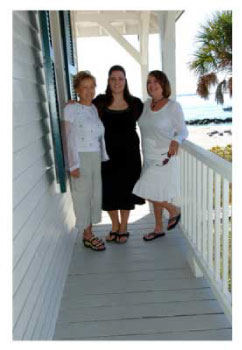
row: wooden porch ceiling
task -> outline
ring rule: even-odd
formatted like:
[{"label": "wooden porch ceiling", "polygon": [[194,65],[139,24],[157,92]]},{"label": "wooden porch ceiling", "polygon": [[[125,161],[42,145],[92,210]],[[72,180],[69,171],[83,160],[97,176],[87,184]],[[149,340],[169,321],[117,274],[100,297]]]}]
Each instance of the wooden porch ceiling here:
[{"label": "wooden porch ceiling", "polygon": [[[162,238],[152,242],[147,243],[142,240],[142,235],[153,230],[153,217],[148,210],[148,206],[141,206],[132,212],[129,228],[131,236],[127,244],[121,244],[109,243],[105,252],[93,252],[83,247],[79,236],[75,245],[57,322],[54,339],[59,340],[177,340],[231,340],[231,327],[207,282],[204,278],[194,278],[186,260],[187,245],[179,228],[175,229]],[[110,229],[109,219],[104,213],[102,224],[95,226],[95,233],[101,237],[107,234]]]},{"label": "wooden porch ceiling", "polygon": [[[107,34],[100,25],[100,23],[108,23],[112,25],[121,35],[134,34],[140,34],[141,20],[142,13],[146,12],[148,11],[73,11],[76,33],[77,37],[89,37],[106,36]],[[149,33],[159,33],[159,26],[158,22],[157,11],[150,11],[150,18]],[[175,11],[177,20],[184,11]],[[164,13],[168,11],[158,11]]]}]

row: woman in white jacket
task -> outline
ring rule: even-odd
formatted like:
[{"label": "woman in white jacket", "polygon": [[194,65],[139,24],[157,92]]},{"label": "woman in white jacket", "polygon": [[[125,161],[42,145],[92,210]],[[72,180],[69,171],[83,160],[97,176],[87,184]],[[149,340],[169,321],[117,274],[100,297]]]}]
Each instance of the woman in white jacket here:
[{"label": "woman in white jacket", "polygon": [[169,99],[171,93],[170,84],[168,79],[164,72],[156,70],[149,73],[147,81],[147,90],[151,98],[147,100],[144,106],[143,112],[138,122],[141,131],[142,143],[142,148],[144,159],[144,163],[141,175],[134,188],[133,193],[152,202],[154,208],[155,222],[155,226],[154,231],[148,234],[143,237],[145,241],[150,241],[165,235],[163,228],[162,217],[162,212],[165,208],[169,213],[170,217],[167,229],[170,230],[176,226],[180,219],[180,213],[177,208],[170,202],[174,199],[179,196],[179,174],[177,154],[179,146],[188,135],[182,109],[179,103],[173,100]]},{"label": "woman in white jacket", "polygon": [[68,104],[64,109],[64,125],[67,159],[67,163],[71,178],[71,190],[76,221],[76,225],[78,229],[83,235],[83,240],[84,246],[96,251],[104,250],[105,246],[104,242],[92,234],[92,225],[101,221],[102,192],[101,177],[101,161],[105,161],[109,159],[106,152],[104,137],[104,127],[98,115],[97,109],[92,103],[95,93],[96,82],[94,77],[88,72],[81,71],[74,77],[74,87],[76,92],[79,97],[79,101],[73,104]]}]

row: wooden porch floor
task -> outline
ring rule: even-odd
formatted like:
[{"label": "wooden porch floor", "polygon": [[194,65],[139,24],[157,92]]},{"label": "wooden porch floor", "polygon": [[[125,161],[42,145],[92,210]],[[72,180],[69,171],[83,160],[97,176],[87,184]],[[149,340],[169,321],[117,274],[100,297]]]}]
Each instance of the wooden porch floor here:
[{"label": "wooden porch floor", "polygon": [[[186,244],[179,227],[173,230],[163,237],[155,241],[146,243],[142,239],[142,235],[151,231],[153,227],[153,216],[149,214],[148,205],[138,207],[132,214],[129,229],[131,235],[127,244],[109,243],[105,252],[94,252],[83,247],[80,236],[76,241],[57,321],[54,340],[231,340],[232,334],[230,324],[213,294],[206,280],[202,278],[194,278],[186,260]],[[104,212],[102,224],[96,226],[94,232],[103,238],[110,229],[110,221]]]}]

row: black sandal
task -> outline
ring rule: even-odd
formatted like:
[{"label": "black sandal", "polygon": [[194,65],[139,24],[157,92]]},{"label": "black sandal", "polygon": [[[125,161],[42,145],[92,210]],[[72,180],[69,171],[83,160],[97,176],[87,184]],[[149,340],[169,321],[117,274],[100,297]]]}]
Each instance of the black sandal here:
[{"label": "black sandal", "polygon": [[[146,234],[148,235],[143,236],[143,240],[146,241],[151,241],[157,239],[157,238],[165,236],[165,232],[158,233],[152,232],[150,233]],[[145,236],[150,236],[152,237],[149,238],[148,238]],[[152,236],[151,235],[154,235]]]},{"label": "black sandal", "polygon": [[[122,244],[127,242],[128,240],[129,234],[130,236],[129,232],[125,232],[127,233],[116,233],[116,237],[115,242],[119,244]],[[119,240],[123,237],[127,237],[128,238],[124,241]]]},{"label": "black sandal", "polygon": [[[109,236],[111,239],[110,240],[108,239],[107,238],[106,236],[106,242],[115,242],[116,240],[116,239],[118,232],[114,232],[110,231]],[[115,238],[112,238],[113,237]]]},{"label": "black sandal", "polygon": [[[87,239],[83,238],[83,243],[86,248],[89,248],[95,251],[102,251],[106,249],[104,242],[96,236],[93,236],[89,239]],[[96,240],[96,243],[93,242]],[[100,248],[101,247],[103,248]]]},{"label": "black sandal", "polygon": [[[171,230],[172,229],[177,225],[180,220],[181,216],[180,212],[178,215],[169,219],[168,224],[167,230]],[[169,223],[173,222],[174,220],[174,223],[173,224],[169,226]]]}]

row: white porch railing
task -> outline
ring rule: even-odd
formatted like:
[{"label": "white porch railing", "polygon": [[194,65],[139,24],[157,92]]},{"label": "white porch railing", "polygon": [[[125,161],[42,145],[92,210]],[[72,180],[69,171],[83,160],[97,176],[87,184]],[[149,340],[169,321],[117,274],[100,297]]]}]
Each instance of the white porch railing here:
[{"label": "white porch railing", "polygon": [[200,269],[209,281],[216,296],[222,305],[228,318],[232,323],[232,299],[231,295],[232,277],[232,259],[231,200],[232,172],[232,164],[218,156],[188,141],[184,141],[181,148],[181,155],[180,160],[181,170],[181,195],[182,199],[181,208],[182,215],[181,220],[181,226],[185,236],[192,250],[193,256]]}]

